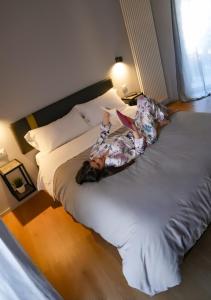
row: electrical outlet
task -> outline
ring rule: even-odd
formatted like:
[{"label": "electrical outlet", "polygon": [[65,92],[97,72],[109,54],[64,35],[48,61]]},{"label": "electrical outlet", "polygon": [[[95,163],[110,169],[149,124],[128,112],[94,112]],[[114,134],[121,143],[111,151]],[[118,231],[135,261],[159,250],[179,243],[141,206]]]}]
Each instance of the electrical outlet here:
[{"label": "electrical outlet", "polygon": [[7,155],[6,150],[4,148],[0,148],[0,159],[2,159],[6,157]]},{"label": "electrical outlet", "polygon": [[8,158],[6,150],[4,148],[0,148],[0,167],[6,164],[7,162],[8,164]]}]

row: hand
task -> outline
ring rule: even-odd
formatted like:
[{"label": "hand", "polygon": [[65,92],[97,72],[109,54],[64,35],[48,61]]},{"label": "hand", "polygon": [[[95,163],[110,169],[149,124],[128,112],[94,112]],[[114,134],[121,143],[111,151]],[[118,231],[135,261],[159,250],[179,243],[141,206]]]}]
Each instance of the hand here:
[{"label": "hand", "polygon": [[143,137],[142,133],[140,133],[138,129],[134,123],[132,125],[133,134],[135,138],[135,139],[139,139]]}]

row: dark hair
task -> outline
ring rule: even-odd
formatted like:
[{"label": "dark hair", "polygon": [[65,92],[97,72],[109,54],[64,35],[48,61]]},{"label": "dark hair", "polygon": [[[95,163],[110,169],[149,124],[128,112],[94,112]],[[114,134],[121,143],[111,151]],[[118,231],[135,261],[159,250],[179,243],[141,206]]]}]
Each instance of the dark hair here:
[{"label": "dark hair", "polygon": [[95,182],[100,180],[102,170],[101,170],[94,168],[91,166],[89,161],[84,161],[82,166],[79,170],[76,176],[76,182],[79,184],[83,184],[85,182]]},{"label": "dark hair", "polygon": [[91,166],[89,161],[84,161],[82,166],[79,170],[75,177],[76,181],[78,184],[82,184],[85,182],[98,182],[101,178],[113,175],[123,170],[129,166],[133,163],[134,163],[134,159],[130,162],[120,167],[105,167],[102,169],[98,169],[94,168]]}]

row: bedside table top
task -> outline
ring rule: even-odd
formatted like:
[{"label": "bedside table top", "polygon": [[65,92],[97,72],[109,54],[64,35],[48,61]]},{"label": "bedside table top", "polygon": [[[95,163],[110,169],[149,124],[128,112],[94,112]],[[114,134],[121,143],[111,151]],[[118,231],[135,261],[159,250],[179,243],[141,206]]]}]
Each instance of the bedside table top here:
[{"label": "bedside table top", "polygon": [[12,159],[14,160],[10,161],[6,164],[1,167],[0,168],[0,173],[1,175],[5,175],[9,172],[18,167],[23,164],[21,163],[16,159]]},{"label": "bedside table top", "polygon": [[138,96],[142,94],[142,92],[138,92],[134,93],[131,95],[126,96],[122,98],[123,101],[126,100],[128,101],[136,99]]}]

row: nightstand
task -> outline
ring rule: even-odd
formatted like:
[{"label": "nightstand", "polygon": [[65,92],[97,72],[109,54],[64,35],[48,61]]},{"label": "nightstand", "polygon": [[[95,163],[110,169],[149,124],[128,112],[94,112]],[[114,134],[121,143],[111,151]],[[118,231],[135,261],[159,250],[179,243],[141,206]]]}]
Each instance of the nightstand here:
[{"label": "nightstand", "polygon": [[140,92],[137,92],[135,93],[134,93],[130,95],[123,97],[122,100],[127,104],[131,106],[135,105],[137,104],[137,100],[136,98],[144,93]]},{"label": "nightstand", "polygon": [[[0,174],[13,196],[19,201],[20,201],[28,196],[35,191],[36,191],[36,188],[31,179],[23,164],[19,161],[17,159],[13,159],[15,160],[10,161],[6,164],[0,167]],[[19,192],[15,187],[13,183],[14,179],[21,178],[24,185],[24,190],[23,192]]]}]

